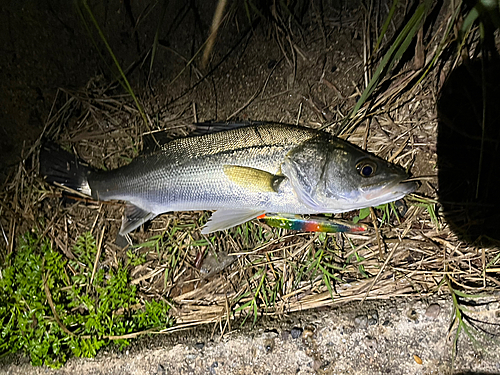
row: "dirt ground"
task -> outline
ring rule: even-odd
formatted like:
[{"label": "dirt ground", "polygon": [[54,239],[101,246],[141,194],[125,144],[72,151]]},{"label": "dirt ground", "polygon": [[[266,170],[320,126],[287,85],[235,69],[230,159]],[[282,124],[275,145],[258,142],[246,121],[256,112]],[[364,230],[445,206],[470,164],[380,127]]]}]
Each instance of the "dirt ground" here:
[{"label": "dirt ground", "polygon": [[[134,2],[109,0],[90,4],[94,13],[154,126],[175,131],[197,121],[255,120],[280,122],[315,127],[327,125],[329,131],[340,132],[342,119],[355,104],[365,84],[363,66],[364,56],[366,7],[357,2],[296,2],[296,8],[305,7],[302,19],[287,18],[293,37],[289,38],[283,28],[261,21],[249,26],[243,5],[224,21],[208,65],[204,68],[198,59],[186,68],[186,63],[204,43],[209,33],[215,2],[170,2],[166,13],[154,62],[150,70],[151,48],[159,19],[160,7],[153,8],[148,0]],[[281,373],[368,374],[445,374],[500,373],[497,347],[488,341],[478,349],[463,335],[459,341],[459,352],[453,362],[453,337],[447,336],[453,305],[448,295],[425,289],[430,276],[408,296],[377,301],[375,296],[360,305],[358,301],[260,320],[256,328],[236,328],[221,337],[217,324],[202,325],[195,329],[140,339],[125,351],[104,350],[93,360],[72,359],[59,371],[31,367],[21,356],[11,356],[1,362],[0,373],[183,374]],[[130,139],[137,139],[137,130],[129,123],[138,117],[131,101],[123,102],[116,99],[125,91],[116,82],[117,72],[105,48],[100,44],[94,46],[73,3],[60,0],[12,2],[0,6],[0,67],[1,122],[0,151],[0,179],[6,178],[39,136],[58,110],[73,97],[80,104],[52,137],[71,144],[81,157],[92,165],[113,168],[126,162],[132,151]],[[419,193],[435,198],[437,189],[437,102],[442,77],[437,74],[411,97],[404,97],[388,112],[383,112],[358,125],[347,138],[358,145],[411,169],[413,176],[431,176],[422,182]],[[120,206],[71,208],[65,237],[71,239],[97,222],[110,230],[105,233],[111,243],[119,228]],[[440,236],[425,248],[414,249],[410,239],[403,257],[417,261],[419,255],[444,250],[454,234],[442,234],[427,217],[412,231]],[[493,293],[478,315],[498,324],[498,294]],[[393,35],[415,4],[406,1],[396,9],[401,16],[389,26],[389,36]],[[187,273],[171,291],[169,297],[178,298],[193,288]],[[375,2],[377,19],[372,21],[380,28],[392,2]],[[57,197],[39,204],[48,218],[59,205]],[[413,57],[405,55],[400,64],[405,73],[413,71]],[[152,231],[165,226],[169,219],[165,215],[145,228]],[[393,295],[403,296],[414,286],[411,279]],[[90,113],[94,126],[83,129],[83,113]],[[382,282],[394,289],[390,276],[385,275]],[[447,8],[443,6],[437,19],[447,18]],[[133,240],[148,238],[141,228]],[[147,286],[154,289],[161,280],[161,275]],[[372,27],[370,38],[376,38],[377,27]],[[113,245],[109,243],[108,254],[115,254]],[[177,213],[176,221],[186,217]],[[202,214],[195,214],[195,223]]]}]

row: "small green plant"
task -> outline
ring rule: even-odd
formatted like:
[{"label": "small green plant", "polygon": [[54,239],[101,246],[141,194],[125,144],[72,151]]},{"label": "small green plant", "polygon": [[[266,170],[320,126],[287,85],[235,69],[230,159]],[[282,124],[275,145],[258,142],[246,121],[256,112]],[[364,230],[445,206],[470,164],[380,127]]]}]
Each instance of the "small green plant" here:
[{"label": "small green plant", "polygon": [[[172,322],[168,314],[169,306],[165,301],[154,301],[141,303],[134,285],[130,285],[128,268],[120,264],[116,267],[107,269],[94,266],[95,262],[99,262],[95,241],[91,234],[87,233],[79,237],[73,251],[77,260],[68,261],[52,248],[48,239],[42,239],[28,232],[19,242],[17,251],[12,254],[1,267],[0,290],[0,353],[23,351],[29,355],[33,365],[46,365],[52,367],[60,367],[72,355],[83,357],[94,357],[100,348],[113,342],[122,348],[129,344],[130,339],[144,333],[170,326]],[[126,263],[131,264],[143,261],[138,257],[131,257]]]},{"label": "small green plant", "polygon": [[366,218],[370,215],[370,208],[368,207],[359,210],[359,214],[353,218],[353,221],[355,224],[362,220]]},{"label": "small green plant", "polygon": [[415,206],[422,207],[426,209],[428,213],[432,223],[435,225],[438,230],[441,228],[440,225],[439,220],[436,213],[435,206],[439,203],[435,200],[430,198],[417,196],[418,195],[412,195],[410,199],[411,204]]},{"label": "small green plant", "polygon": [[452,297],[453,305],[453,311],[449,329],[450,333],[455,327],[456,329],[453,342],[453,349],[452,357],[454,362],[457,351],[459,337],[463,331],[477,349],[484,349],[484,348],[481,342],[489,342],[493,341],[498,345],[499,341],[494,337],[478,325],[478,323],[488,324],[489,323],[470,317],[475,312],[465,308],[467,300],[480,298],[485,296],[477,295],[467,294],[453,287],[449,277],[446,275],[444,280],[447,284]]},{"label": "small green plant", "polygon": [[[389,203],[384,204],[374,207],[375,208],[382,211],[382,218],[381,220],[383,224],[387,220],[388,222],[391,215],[391,211],[399,222],[399,217],[397,209],[393,201]],[[370,207],[359,209],[359,214],[352,219],[355,224],[364,219],[370,216]]]},{"label": "small green plant", "polygon": [[[30,355],[32,364],[37,365],[45,364],[56,368],[66,361],[69,344],[68,339],[55,320],[45,318],[52,315],[44,291],[44,280],[51,290],[64,288],[69,286],[69,281],[63,270],[63,263],[59,254],[54,252],[47,241],[39,241],[32,235],[28,233],[21,239],[17,252],[5,262],[11,266],[2,267],[2,276],[0,280],[0,316],[1,336],[0,351],[4,353],[22,350]],[[61,306],[65,302],[65,296],[61,293],[54,293],[53,302],[57,311],[61,314]]]},{"label": "small green plant", "polygon": [[133,247],[138,248],[147,247],[154,248],[157,254],[158,258],[169,266],[165,268],[164,277],[164,286],[167,287],[168,283],[173,280],[174,273],[182,259],[182,253],[180,250],[179,244],[175,238],[176,233],[190,226],[183,226],[175,224],[169,231],[165,231],[158,235],[152,236],[145,242]]},{"label": "small green plant", "polygon": [[[360,275],[367,279],[371,277],[367,274],[365,269],[363,265],[358,263],[365,261],[365,258],[359,255],[357,251],[356,251],[350,255],[346,258],[346,264],[352,264],[350,263],[358,264],[358,271]],[[353,247],[354,248],[351,241],[349,241],[352,248]],[[353,262],[353,258],[355,258],[355,262]]]},{"label": "small green plant", "polygon": [[[253,278],[255,280],[259,280],[258,286],[253,290],[249,291],[244,294],[239,298],[234,301],[236,303],[240,300],[247,297],[251,297],[251,299],[242,305],[236,308],[234,312],[236,313],[240,311],[243,311],[249,308],[254,317],[253,324],[257,323],[260,295],[265,302],[267,307],[269,305],[268,300],[264,286],[264,282],[266,278],[266,267],[264,267],[255,274]],[[251,314],[247,314],[241,324],[243,325]]]},{"label": "small green plant", "polygon": [[283,273],[273,266],[269,256],[264,257],[253,264],[257,271],[248,279],[249,290],[242,294],[232,301],[233,306],[241,302],[242,304],[234,309],[234,314],[248,310],[241,324],[243,327],[249,316],[253,315],[253,326],[257,322],[259,310],[270,308],[274,306],[278,300],[283,286]]},{"label": "small green plant", "polygon": [[321,247],[315,248],[312,246],[308,249],[305,261],[301,263],[297,270],[294,284],[297,288],[301,282],[305,280],[313,282],[319,277],[321,277],[321,279],[327,288],[333,299],[333,291],[332,286],[336,280],[337,283],[344,283],[339,274],[339,271],[341,271],[346,267],[338,264],[339,259],[336,253],[328,245],[328,238],[324,236],[323,242]]}]

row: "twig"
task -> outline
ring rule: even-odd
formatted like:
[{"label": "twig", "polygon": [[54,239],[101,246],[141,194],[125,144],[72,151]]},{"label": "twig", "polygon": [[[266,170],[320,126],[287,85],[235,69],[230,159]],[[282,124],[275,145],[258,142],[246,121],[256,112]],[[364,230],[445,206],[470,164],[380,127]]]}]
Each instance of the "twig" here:
[{"label": "twig", "polygon": [[202,57],[202,67],[204,68],[207,66],[209,57],[213,48],[218,31],[222,22],[222,18],[225,6],[226,6],[227,0],[219,0],[216,9],[212,22],[209,38],[207,39],[204,51]]},{"label": "twig", "polygon": [[93,283],[93,282],[99,261],[100,255],[101,257],[102,245],[103,238],[104,236],[105,228],[102,228],[100,237],[99,238],[97,244],[97,252],[91,277],[90,281],[90,285],[94,284]]},{"label": "twig", "polygon": [[379,259],[382,259],[382,250],[380,232],[377,223],[377,219],[376,214],[373,208],[374,207],[370,207],[370,212],[372,220],[376,234],[378,247],[379,255]]},{"label": "twig", "polygon": [[68,329],[62,322],[59,317],[56,311],[49,288],[47,283],[48,279],[50,276],[50,271],[48,274],[44,276],[43,280],[42,280],[44,288],[48,303],[51,309],[55,319],[60,328],[67,334],[71,336],[75,336],[75,334]]},{"label": "twig", "polygon": [[398,242],[393,248],[391,252],[388,256],[386,260],[383,265],[366,292],[365,295],[361,301],[362,304],[366,299],[374,286],[382,274],[385,268],[393,256],[396,250],[402,242]]},{"label": "twig", "polygon": [[299,109],[296,120],[296,125],[299,125],[299,120],[301,115],[302,109],[302,101],[299,106]]}]

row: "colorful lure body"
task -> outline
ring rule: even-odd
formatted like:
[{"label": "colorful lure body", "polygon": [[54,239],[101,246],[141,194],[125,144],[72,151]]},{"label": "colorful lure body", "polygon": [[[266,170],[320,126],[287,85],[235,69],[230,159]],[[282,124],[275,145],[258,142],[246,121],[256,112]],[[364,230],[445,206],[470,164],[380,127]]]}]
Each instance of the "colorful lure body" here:
[{"label": "colorful lure body", "polygon": [[338,233],[358,233],[367,231],[368,227],[363,224],[355,224],[351,222],[343,220],[316,216],[309,216],[305,217],[300,215],[288,214],[283,214],[265,213],[257,218],[263,220],[266,224],[272,227],[281,228],[299,231]]}]

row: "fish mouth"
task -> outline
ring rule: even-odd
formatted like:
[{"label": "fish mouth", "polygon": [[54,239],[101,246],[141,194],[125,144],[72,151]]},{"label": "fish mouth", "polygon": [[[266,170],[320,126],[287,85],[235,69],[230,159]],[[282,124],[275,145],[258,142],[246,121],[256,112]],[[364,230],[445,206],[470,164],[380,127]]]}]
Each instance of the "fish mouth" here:
[{"label": "fish mouth", "polygon": [[382,187],[378,186],[373,186],[369,191],[365,191],[364,195],[366,200],[375,202],[372,204],[377,205],[384,204],[390,202],[395,201],[402,198],[408,194],[414,192],[418,187],[418,183],[414,181],[406,181],[406,179],[401,179],[387,184]]}]

